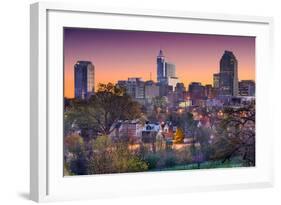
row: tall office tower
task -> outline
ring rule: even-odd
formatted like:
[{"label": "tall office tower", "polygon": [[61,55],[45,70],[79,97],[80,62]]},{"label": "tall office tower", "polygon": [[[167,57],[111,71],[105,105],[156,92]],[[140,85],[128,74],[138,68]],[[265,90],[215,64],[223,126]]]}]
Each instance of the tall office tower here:
[{"label": "tall office tower", "polygon": [[166,68],[165,70],[166,62],[165,64],[165,59],[162,49],[161,51],[160,49],[159,54],[157,57],[157,82],[162,82],[165,78],[166,74],[165,73]]},{"label": "tall office tower", "polygon": [[239,91],[238,88],[238,62],[236,58],[232,52],[230,51],[225,51],[220,61],[220,67],[219,86],[219,94],[223,96],[237,96]]},{"label": "tall office tower", "polygon": [[74,80],[75,86],[75,98],[80,99],[86,99],[90,97],[90,96],[94,94],[95,87],[95,82],[94,78],[95,76],[94,69],[94,65],[89,61],[77,61],[77,62],[74,66]]},{"label": "tall office tower", "polygon": [[255,96],[255,82],[252,80],[243,80],[239,82],[239,95],[242,96]]},{"label": "tall office tower", "polygon": [[171,63],[165,61],[165,58],[162,50],[160,50],[159,54],[157,57],[157,82],[166,84],[173,87],[173,91],[178,82],[178,78],[176,76],[176,68],[175,64]]}]

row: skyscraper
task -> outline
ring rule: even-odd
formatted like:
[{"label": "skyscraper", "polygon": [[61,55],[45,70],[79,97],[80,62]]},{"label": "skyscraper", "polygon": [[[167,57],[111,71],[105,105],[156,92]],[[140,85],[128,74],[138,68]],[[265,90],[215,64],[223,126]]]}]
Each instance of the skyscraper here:
[{"label": "skyscraper", "polygon": [[86,99],[90,97],[94,92],[95,86],[94,88],[95,83],[94,76],[94,65],[89,61],[77,61],[77,62],[74,66],[74,72],[75,94],[75,98],[80,99]]},{"label": "skyscraper", "polygon": [[223,96],[237,96],[238,94],[238,62],[236,58],[232,52],[230,51],[225,51],[220,61],[220,66],[219,85],[219,94]]},{"label": "skyscraper", "polygon": [[176,68],[175,64],[167,62],[166,63],[165,57],[162,50],[160,50],[158,55],[157,58],[157,82],[166,84],[173,87],[173,91],[178,82],[178,78],[176,76]]},{"label": "skyscraper", "polygon": [[165,61],[165,57],[162,50],[161,51],[160,49],[159,54],[157,57],[157,80],[158,82],[162,82],[165,78],[166,74],[165,73],[165,65],[166,65]]}]

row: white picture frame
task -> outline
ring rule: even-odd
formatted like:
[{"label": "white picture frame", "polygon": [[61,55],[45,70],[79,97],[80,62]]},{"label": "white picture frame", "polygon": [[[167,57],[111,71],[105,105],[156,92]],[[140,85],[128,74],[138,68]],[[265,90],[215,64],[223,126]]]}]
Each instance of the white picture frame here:
[{"label": "white picture frame", "polygon": [[[30,22],[30,94],[30,117],[31,121],[30,134],[30,199],[38,202],[58,200],[87,199],[108,197],[181,192],[230,189],[273,186],[273,134],[270,135],[271,109],[267,109],[270,105],[273,94],[270,90],[271,86],[272,71],[273,19],[269,17],[246,16],[178,11],[165,11],[116,8],[98,8],[91,4],[55,3],[40,2],[31,5]],[[56,136],[62,133],[62,89],[63,85],[62,30],[63,26],[100,28],[178,32],[232,35],[256,36],[256,62],[257,100],[257,138],[256,151],[257,165],[253,168],[240,168],[230,169],[186,171],[101,175],[87,176],[63,177],[62,166],[62,138]]]}]

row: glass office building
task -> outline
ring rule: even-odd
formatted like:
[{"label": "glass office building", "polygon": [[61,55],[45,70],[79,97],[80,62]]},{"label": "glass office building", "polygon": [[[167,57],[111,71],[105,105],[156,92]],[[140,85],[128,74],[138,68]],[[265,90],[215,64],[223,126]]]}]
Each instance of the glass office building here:
[{"label": "glass office building", "polygon": [[76,61],[78,62],[74,65],[74,69],[75,93],[75,98],[80,99],[86,99],[93,95],[95,90],[95,82],[94,78],[95,74],[94,69],[94,65],[89,61]]}]

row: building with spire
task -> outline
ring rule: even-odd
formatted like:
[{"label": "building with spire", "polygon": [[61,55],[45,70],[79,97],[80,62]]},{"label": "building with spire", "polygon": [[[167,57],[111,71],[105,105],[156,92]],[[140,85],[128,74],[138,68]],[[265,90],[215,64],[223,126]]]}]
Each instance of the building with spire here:
[{"label": "building with spire", "polygon": [[173,91],[178,82],[178,78],[176,76],[176,68],[175,64],[171,63],[166,61],[164,54],[162,50],[160,50],[158,55],[157,58],[157,82],[164,85],[168,85],[173,87]]},{"label": "building with spire", "polygon": [[165,61],[165,57],[162,50],[160,50],[158,55],[157,58],[157,82],[162,82],[165,78],[166,74],[165,72],[166,70],[165,66],[166,62]]}]

